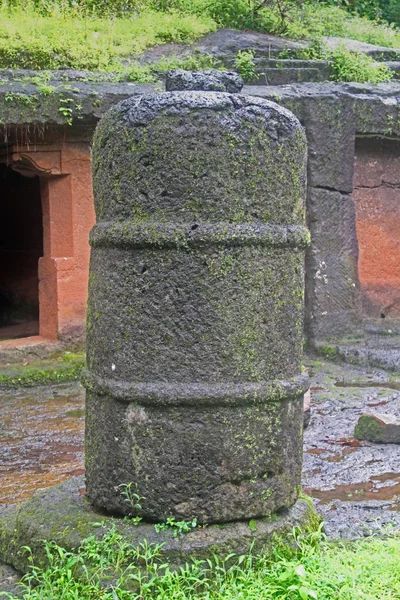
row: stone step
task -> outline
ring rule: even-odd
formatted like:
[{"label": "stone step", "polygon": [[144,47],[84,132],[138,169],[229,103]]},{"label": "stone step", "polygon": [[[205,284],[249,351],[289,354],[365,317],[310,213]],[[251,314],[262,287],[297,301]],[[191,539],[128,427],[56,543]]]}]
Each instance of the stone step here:
[{"label": "stone step", "polygon": [[306,68],[302,67],[298,68],[293,68],[282,67],[278,68],[256,69],[257,75],[251,82],[252,85],[283,85],[295,83],[312,82],[321,82],[330,80],[328,69],[311,67],[312,68]]},{"label": "stone step", "polygon": [[368,367],[375,367],[398,373],[400,370],[400,345],[392,340],[386,344],[376,342],[376,345],[369,345],[371,341],[361,340],[360,343],[346,343],[340,342],[332,343],[328,346],[322,343],[315,343],[316,349],[327,358],[334,359],[339,359],[348,363]]}]

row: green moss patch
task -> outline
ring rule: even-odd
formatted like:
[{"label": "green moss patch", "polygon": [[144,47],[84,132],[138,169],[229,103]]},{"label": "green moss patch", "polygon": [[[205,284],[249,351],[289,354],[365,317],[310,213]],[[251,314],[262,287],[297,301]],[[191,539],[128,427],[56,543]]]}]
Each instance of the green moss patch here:
[{"label": "green moss patch", "polygon": [[53,382],[57,383],[67,381],[79,380],[83,369],[85,365],[85,354],[81,353],[71,353],[67,352],[57,357],[25,365],[12,365],[0,369],[0,387],[29,387]]}]

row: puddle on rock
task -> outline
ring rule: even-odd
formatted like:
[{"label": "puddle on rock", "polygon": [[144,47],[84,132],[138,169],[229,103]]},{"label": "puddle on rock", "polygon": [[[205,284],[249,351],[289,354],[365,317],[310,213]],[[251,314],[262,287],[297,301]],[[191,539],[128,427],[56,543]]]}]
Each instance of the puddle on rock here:
[{"label": "puddle on rock", "polygon": [[71,476],[84,473],[84,391],[78,382],[51,386],[22,389],[11,391],[0,390],[0,476],[2,484],[0,490],[0,504],[11,503],[18,503],[30,497],[36,491],[61,482]]},{"label": "puddle on rock", "polygon": [[[323,490],[312,488],[304,488],[305,493],[319,500],[322,504],[326,504],[333,500],[349,501],[354,502],[370,500],[377,500],[386,501],[393,500],[394,497],[400,495],[400,473],[384,473],[384,474],[371,477],[369,481],[353,484],[344,484],[338,485],[329,490]],[[400,504],[397,509],[400,510]]]},{"label": "puddle on rock", "polygon": [[344,459],[345,456],[352,453],[357,451],[357,447],[345,447],[341,452],[333,451],[328,448],[315,448],[305,449],[305,452],[312,455],[321,456],[322,460],[326,460],[329,462],[339,462]]},{"label": "puddle on rock", "polygon": [[389,403],[388,402],[387,400],[381,400],[383,401],[367,403],[367,406],[370,407],[376,407],[383,406]]}]

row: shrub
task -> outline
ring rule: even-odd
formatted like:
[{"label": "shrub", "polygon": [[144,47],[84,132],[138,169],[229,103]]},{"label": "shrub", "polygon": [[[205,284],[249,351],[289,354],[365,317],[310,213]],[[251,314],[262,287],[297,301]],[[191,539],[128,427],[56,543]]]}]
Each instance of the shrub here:
[{"label": "shrub", "polygon": [[239,51],[235,60],[234,66],[241,76],[245,82],[250,82],[256,78],[256,73],[254,59],[254,53],[251,51]]},{"label": "shrub", "polygon": [[385,64],[376,62],[370,57],[364,54],[352,52],[343,47],[338,47],[331,55],[330,60],[334,74],[333,78],[337,81],[352,82],[367,82],[375,84],[389,81],[393,78],[393,73]]}]

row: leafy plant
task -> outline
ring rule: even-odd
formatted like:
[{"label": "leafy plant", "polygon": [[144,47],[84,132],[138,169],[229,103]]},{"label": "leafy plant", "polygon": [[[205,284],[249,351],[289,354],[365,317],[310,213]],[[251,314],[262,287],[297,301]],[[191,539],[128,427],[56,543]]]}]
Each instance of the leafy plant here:
[{"label": "leafy plant", "polygon": [[249,82],[256,79],[256,71],[254,59],[254,52],[250,51],[239,51],[235,60],[234,66],[241,76],[245,82]]},{"label": "leafy plant", "polygon": [[321,37],[313,37],[310,41],[307,47],[302,50],[302,51],[297,53],[297,58],[302,58],[312,60],[325,60],[329,58],[330,52],[326,44]]},{"label": "leafy plant", "polygon": [[[34,566],[31,553],[31,570],[22,580],[21,593],[24,600],[202,600],[236,600],[240,598],[251,600],[265,599],[278,600],[351,600],[359,599],[378,600],[400,598],[400,540],[398,535],[389,533],[385,539],[373,538],[345,544],[337,543],[329,544],[319,530],[311,534],[304,534],[297,528],[293,533],[292,543],[288,546],[276,539],[270,552],[257,557],[251,553],[240,555],[229,554],[223,558],[216,556],[203,560],[193,560],[178,569],[174,568],[163,559],[161,546],[144,541],[137,546],[130,543],[112,526],[102,537],[93,535],[83,540],[79,548],[70,552],[54,543],[47,542],[45,546],[48,568]],[[0,597],[18,600],[14,595],[0,592]]]},{"label": "leafy plant", "polygon": [[165,523],[158,523],[154,525],[156,532],[172,530],[173,536],[176,537],[183,534],[188,532],[197,527],[197,519],[195,518],[189,521],[178,521],[172,517],[168,517]]},{"label": "leafy plant", "polygon": [[367,82],[375,84],[389,81],[393,78],[393,73],[385,64],[376,62],[370,57],[364,54],[350,51],[343,47],[339,47],[331,54],[330,59],[331,65],[334,73],[332,78],[337,81],[352,82]]},{"label": "leafy plant", "polygon": [[[141,501],[145,499],[132,489],[134,485],[132,481],[128,483],[124,483],[117,486],[126,503],[128,503],[131,508],[135,511],[141,510],[142,508]],[[137,485],[135,483],[135,489],[137,489]]]}]

